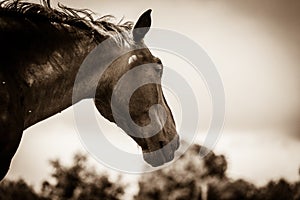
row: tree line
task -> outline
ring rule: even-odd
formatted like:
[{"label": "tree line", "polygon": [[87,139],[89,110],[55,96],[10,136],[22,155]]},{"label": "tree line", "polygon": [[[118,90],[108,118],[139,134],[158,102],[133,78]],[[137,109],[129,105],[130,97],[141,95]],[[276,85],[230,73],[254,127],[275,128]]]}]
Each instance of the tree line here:
[{"label": "tree line", "polygon": [[[197,145],[193,145],[183,156],[171,165],[155,172],[142,174],[138,182],[138,191],[133,198],[135,200],[212,200],[236,200],[240,199],[251,200],[271,200],[275,199],[280,200],[300,200],[300,168],[299,171],[299,181],[291,183],[283,178],[277,180],[273,180],[261,187],[254,186],[254,184],[242,179],[234,180],[227,176],[227,161],[224,155],[217,155],[211,152],[201,160],[199,153],[201,146]],[[15,181],[5,180],[0,184],[0,200],[102,200],[120,200],[125,198],[127,187],[122,181],[112,181],[108,174],[101,174],[88,165],[86,156],[81,154],[75,154],[72,166],[65,166],[58,160],[53,160],[50,162],[53,169],[52,177],[54,181],[44,181],[41,186],[41,190],[37,192],[32,187],[22,180]]]}]

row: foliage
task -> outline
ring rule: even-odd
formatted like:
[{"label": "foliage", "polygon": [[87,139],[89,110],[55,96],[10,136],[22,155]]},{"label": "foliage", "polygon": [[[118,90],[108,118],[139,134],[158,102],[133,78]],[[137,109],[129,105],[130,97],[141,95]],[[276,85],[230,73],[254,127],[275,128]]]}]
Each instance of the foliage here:
[{"label": "foliage", "polygon": [[3,180],[5,181],[1,182],[0,189],[0,200],[24,200],[44,200],[37,194],[36,194],[32,187],[28,185],[22,180],[17,181],[13,181]]},{"label": "foliage", "polygon": [[58,160],[50,161],[54,169],[52,176],[55,180],[55,184],[52,184],[47,181],[44,182],[42,186],[42,196],[43,196],[52,200],[87,200],[85,199],[94,200],[102,199],[111,200],[116,200],[121,199],[124,193],[124,186],[119,183],[115,183],[111,182],[106,174],[99,175],[93,170],[87,167],[86,156],[78,154],[74,156],[73,165],[70,167],[62,166]]},{"label": "foliage", "polygon": [[[139,182],[139,191],[135,198],[136,200],[141,199],[149,200],[160,199],[179,199],[201,199],[202,195],[203,188],[207,186],[207,179],[215,179],[222,180],[226,178],[225,174],[227,167],[227,163],[223,155],[217,156],[211,151],[202,161],[199,156],[200,145],[194,145],[178,160],[173,164],[168,167],[162,169],[148,174],[143,175]],[[156,183],[154,184],[148,184],[150,183]]]},{"label": "foliage", "polygon": [[124,192],[125,186],[118,182],[113,183],[106,174],[100,174],[87,166],[87,160],[86,156],[80,154],[76,154],[73,159],[73,163],[70,167],[62,165],[60,161],[56,160],[50,162],[53,167],[53,171],[52,175],[53,179],[53,183],[46,181],[43,182],[41,191],[38,193],[34,191],[32,187],[28,185],[22,180],[15,182],[6,180],[1,183],[0,190],[0,200],[88,200],[115,200],[122,199]]},{"label": "foliage", "polygon": [[223,155],[216,155],[212,152],[202,159],[199,156],[200,145],[194,145],[179,159],[172,165],[166,168],[147,174],[143,175],[139,181],[139,189],[138,193],[135,197],[136,200],[182,200],[186,199],[193,200],[199,199],[218,200],[240,200],[238,199],[250,200],[293,199],[300,200],[300,182],[295,183],[293,184],[281,179],[277,182],[271,181],[263,187],[259,188],[253,184],[241,179],[237,180],[233,180],[226,176],[227,162]]},{"label": "foliage", "polygon": [[[271,181],[263,187],[257,187],[253,184],[241,179],[237,180],[232,180],[226,175],[227,165],[226,158],[222,155],[216,155],[212,152],[202,159],[199,156],[200,145],[194,145],[179,159],[171,165],[160,170],[151,173],[147,173],[141,176],[138,184],[139,188],[138,192],[134,197],[135,200],[183,200],[187,199],[192,200],[196,199],[221,200],[236,200],[240,199],[249,200],[256,200],[287,199],[300,200],[300,181],[294,183],[290,183],[283,179],[275,181]],[[126,188],[120,181],[112,182],[107,174],[100,174],[88,166],[86,156],[77,153],[74,158],[71,166],[63,166],[59,160],[54,160],[50,162],[53,168],[53,172],[51,175],[54,181],[44,181],[41,187],[41,191],[37,192],[22,180],[16,182],[6,180],[1,183],[0,188],[0,200],[97,200],[101,199],[110,200],[114,200],[123,199]]]},{"label": "foliage", "polygon": [[[297,189],[296,185],[291,184],[286,181],[287,180],[281,179],[280,180],[276,182],[274,181],[270,181],[266,186],[262,187],[260,191],[259,190],[260,195],[259,196],[265,200],[271,200],[275,199],[279,200],[296,199],[296,193],[295,193]],[[300,188],[298,185],[298,190],[300,190]],[[298,196],[298,200],[299,198],[300,196]]]}]

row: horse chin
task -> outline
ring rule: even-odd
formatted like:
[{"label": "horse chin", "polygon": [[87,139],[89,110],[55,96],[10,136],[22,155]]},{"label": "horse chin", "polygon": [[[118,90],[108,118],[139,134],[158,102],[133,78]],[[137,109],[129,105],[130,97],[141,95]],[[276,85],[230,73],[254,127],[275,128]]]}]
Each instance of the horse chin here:
[{"label": "horse chin", "polygon": [[143,157],[145,161],[153,167],[158,167],[168,162],[172,161],[174,157],[174,153],[173,153],[168,157],[166,157],[162,151],[163,150],[157,150],[153,152],[151,152],[143,153]]}]

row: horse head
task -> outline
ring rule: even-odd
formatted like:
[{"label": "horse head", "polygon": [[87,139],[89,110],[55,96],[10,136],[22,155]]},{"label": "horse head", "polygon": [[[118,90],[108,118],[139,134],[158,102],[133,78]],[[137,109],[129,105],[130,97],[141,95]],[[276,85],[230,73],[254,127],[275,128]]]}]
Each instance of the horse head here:
[{"label": "horse head", "polygon": [[113,61],[109,67],[105,71],[101,80],[98,84],[95,100],[96,107],[104,117],[114,122],[121,128],[142,148],[144,160],[153,166],[159,166],[174,159],[174,152],[179,148],[179,137],[177,133],[175,123],[170,109],[163,94],[161,82],[164,67],[161,60],[153,55],[144,43],[143,40],[150,28],[151,24],[151,9],[142,14],[131,31],[132,43],[130,47],[121,47],[126,49],[123,54]]}]

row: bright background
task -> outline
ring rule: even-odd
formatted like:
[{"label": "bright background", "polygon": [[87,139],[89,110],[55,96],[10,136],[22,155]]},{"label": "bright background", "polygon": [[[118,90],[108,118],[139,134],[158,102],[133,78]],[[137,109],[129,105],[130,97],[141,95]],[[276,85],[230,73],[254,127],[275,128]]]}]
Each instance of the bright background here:
[{"label": "bright background", "polygon": [[[75,0],[59,0],[63,4],[77,8],[89,8],[100,15],[113,14],[117,19],[136,20],[140,14],[148,8],[152,8],[153,26],[173,30],[183,34],[191,38],[205,49],[214,62],[223,80],[226,97],[226,119],[222,135],[216,145],[215,152],[225,154],[229,163],[228,175],[235,178],[241,177],[260,185],[265,184],[268,180],[283,177],[291,181],[299,179],[298,170],[300,166],[300,65],[300,2],[296,0],[286,1],[272,0],[199,0],[137,1],[139,0],[121,1],[91,0],[87,1]],[[66,163],[70,162],[74,152],[85,151],[76,132],[72,107],[26,130],[17,153],[14,158],[8,178],[14,179],[22,177],[32,184],[38,184],[41,180],[46,179],[51,171],[47,160],[58,157]],[[99,120],[109,130],[108,137],[113,144],[129,151],[139,151],[135,143],[130,140],[122,131],[99,116]],[[205,136],[211,115],[209,96],[203,83],[194,86],[203,100],[200,105],[202,118],[198,141]],[[164,53],[155,52],[162,60],[165,65],[178,67],[181,63],[171,56]],[[110,170],[96,162],[93,162],[96,168]],[[127,180],[134,180],[138,177],[133,175],[126,175]],[[171,107],[176,107],[176,102],[170,101]],[[179,119],[177,110],[175,108],[175,118]],[[57,1],[52,0],[52,5],[56,5]]]}]

